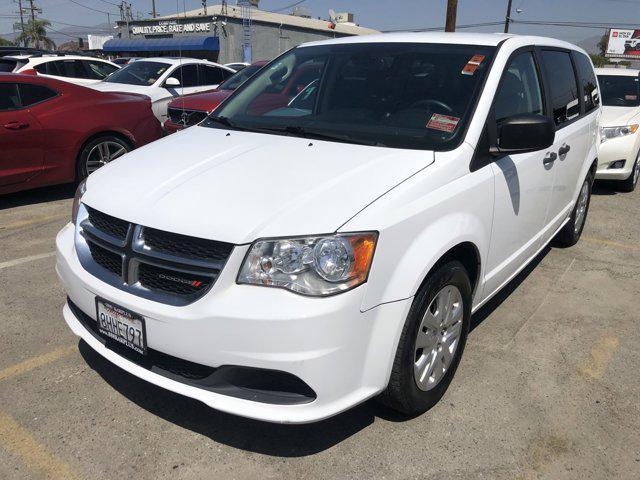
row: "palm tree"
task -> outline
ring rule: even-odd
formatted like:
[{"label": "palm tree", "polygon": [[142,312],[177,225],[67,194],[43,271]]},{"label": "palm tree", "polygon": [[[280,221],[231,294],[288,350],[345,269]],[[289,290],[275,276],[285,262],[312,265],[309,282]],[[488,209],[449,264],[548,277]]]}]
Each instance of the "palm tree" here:
[{"label": "palm tree", "polygon": [[47,37],[47,33],[46,28],[52,24],[47,20],[29,20],[25,25],[23,30],[16,39],[17,44],[23,43],[25,47],[34,46],[37,48],[55,49],[56,45],[51,39]]}]

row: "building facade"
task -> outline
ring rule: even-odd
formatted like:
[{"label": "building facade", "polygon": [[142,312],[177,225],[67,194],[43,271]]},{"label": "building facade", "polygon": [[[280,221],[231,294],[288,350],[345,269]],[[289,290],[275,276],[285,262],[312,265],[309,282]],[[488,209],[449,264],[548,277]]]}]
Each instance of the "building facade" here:
[{"label": "building facade", "polygon": [[[187,56],[207,59],[221,63],[247,61],[270,60],[287,50],[302,43],[345,36],[377,33],[377,31],[358,26],[351,22],[333,23],[329,21],[298,16],[267,12],[255,8],[245,9],[238,6],[214,5],[205,9],[200,9],[173,16],[117,23],[118,37],[104,44],[104,52],[121,56]],[[251,44],[250,52],[246,52],[244,46]],[[344,18],[353,19],[352,14]]]}]

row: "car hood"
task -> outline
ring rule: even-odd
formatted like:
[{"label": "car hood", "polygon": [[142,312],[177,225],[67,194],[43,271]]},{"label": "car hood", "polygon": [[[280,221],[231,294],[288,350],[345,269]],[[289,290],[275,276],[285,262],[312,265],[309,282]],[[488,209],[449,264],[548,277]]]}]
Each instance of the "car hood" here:
[{"label": "car hood", "polygon": [[193,110],[198,110],[210,112],[233,92],[230,90],[216,90],[207,92],[183,96],[175,99],[169,103],[169,107],[173,108]]},{"label": "car hood", "polygon": [[604,127],[615,126],[624,126],[630,124],[633,118],[640,113],[640,107],[628,107],[606,106],[603,108],[600,122],[600,126]]},{"label": "car hood", "polygon": [[240,244],[248,243],[261,237],[328,233],[334,231],[365,207],[413,174],[434,162],[434,153],[430,151],[404,150],[311,140],[303,138],[224,130],[195,126],[136,150],[103,167],[89,177],[83,202],[98,210],[130,222],[182,234]]},{"label": "car hood", "polygon": [[[133,93],[148,96],[153,102],[163,95],[158,95],[158,91],[164,90],[150,86],[143,86],[106,82],[103,81],[96,84],[90,85],[87,87],[103,92],[114,92]],[[167,92],[164,92],[166,97],[171,94]]]}]

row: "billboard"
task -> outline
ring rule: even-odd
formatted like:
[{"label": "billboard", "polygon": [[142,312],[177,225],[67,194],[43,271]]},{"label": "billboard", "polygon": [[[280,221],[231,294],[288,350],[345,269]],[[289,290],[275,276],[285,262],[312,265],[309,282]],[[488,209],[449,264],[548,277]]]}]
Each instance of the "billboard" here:
[{"label": "billboard", "polygon": [[88,46],[89,50],[101,50],[105,42],[114,38],[112,35],[92,35],[87,35],[88,39]]},{"label": "billboard", "polygon": [[640,30],[618,29],[611,28],[609,32],[609,36],[606,53],[607,57],[640,58]]}]

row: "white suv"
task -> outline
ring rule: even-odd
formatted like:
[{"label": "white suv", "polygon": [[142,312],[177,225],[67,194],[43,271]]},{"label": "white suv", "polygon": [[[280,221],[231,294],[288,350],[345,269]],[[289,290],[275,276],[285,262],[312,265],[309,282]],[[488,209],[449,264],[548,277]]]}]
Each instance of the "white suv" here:
[{"label": "white suv", "polygon": [[[73,219],[57,236],[57,270],[69,297],[62,313],[70,328],[102,356],[139,378],[228,412],[274,422],[312,422],[331,416],[375,396],[407,415],[424,412],[441,398],[453,378],[467,339],[471,315],[502,288],[553,239],[565,247],[577,243],[585,223],[595,168],[599,109],[592,63],[582,49],[554,39],[503,35],[420,33],[354,37],[304,44],[280,56],[240,87],[203,123],[128,154],[93,173],[75,196]],[[292,100],[282,94],[289,80],[303,69],[308,82]]]},{"label": "white suv", "polygon": [[[92,57],[69,55],[62,54],[58,55],[37,54],[35,55],[7,56],[0,59],[0,65],[3,71],[10,71],[17,73],[32,73],[80,85],[86,86],[98,83],[121,67],[108,61]],[[7,68],[12,66],[11,70]]]}]

